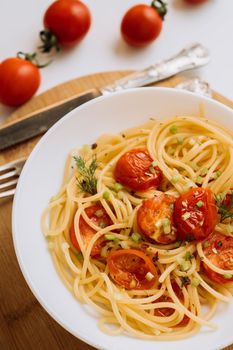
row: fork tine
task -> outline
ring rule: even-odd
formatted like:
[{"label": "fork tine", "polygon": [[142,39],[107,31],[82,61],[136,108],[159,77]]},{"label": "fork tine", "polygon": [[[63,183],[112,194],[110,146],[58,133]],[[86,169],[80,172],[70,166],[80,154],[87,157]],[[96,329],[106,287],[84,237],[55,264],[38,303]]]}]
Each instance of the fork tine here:
[{"label": "fork tine", "polygon": [[15,194],[15,188],[4,192],[0,192],[0,198],[4,198],[12,196]]},{"label": "fork tine", "polygon": [[14,161],[10,162],[6,164],[0,165],[0,172],[8,171],[14,169],[18,167],[18,168],[22,168],[25,162],[26,162],[26,158],[21,158],[19,159],[18,159]]},{"label": "fork tine", "polygon": [[0,176],[0,181],[9,179],[10,178],[16,175],[17,175],[17,171],[16,170],[12,170],[12,171],[5,173],[1,175]]},{"label": "fork tine", "polygon": [[5,182],[1,184],[0,182],[0,190],[3,190],[7,188],[16,184],[17,184],[18,180],[19,179],[13,179],[13,180],[6,182]]}]

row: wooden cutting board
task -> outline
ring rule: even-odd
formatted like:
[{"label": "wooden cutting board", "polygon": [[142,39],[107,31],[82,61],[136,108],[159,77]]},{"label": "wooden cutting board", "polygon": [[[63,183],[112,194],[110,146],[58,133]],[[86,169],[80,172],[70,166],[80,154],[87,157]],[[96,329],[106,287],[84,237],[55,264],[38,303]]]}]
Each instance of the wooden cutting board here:
[{"label": "wooden cutting board", "polygon": [[[84,343],[73,336],[66,331],[54,321],[40,305],[31,292],[24,279],[18,265],[13,246],[12,238],[11,223],[12,201],[11,199],[0,200],[0,349],[9,350],[58,350],[90,350],[94,348]],[[35,97],[26,104],[18,109],[7,119],[6,123],[10,123],[17,119],[24,118],[27,114],[81,93],[94,87],[99,87],[112,82],[117,79],[129,73],[129,71],[115,71],[95,74],[75,79],[55,87],[40,95]],[[0,164],[22,157],[28,156],[34,146],[38,142],[39,137],[29,141],[0,153]],[[156,85],[172,87],[184,79],[180,75]],[[233,108],[233,102],[229,100],[217,93],[214,93],[214,98],[219,101]],[[226,350],[233,350],[233,346],[229,346]],[[77,316],[77,322],[83,322]]]}]

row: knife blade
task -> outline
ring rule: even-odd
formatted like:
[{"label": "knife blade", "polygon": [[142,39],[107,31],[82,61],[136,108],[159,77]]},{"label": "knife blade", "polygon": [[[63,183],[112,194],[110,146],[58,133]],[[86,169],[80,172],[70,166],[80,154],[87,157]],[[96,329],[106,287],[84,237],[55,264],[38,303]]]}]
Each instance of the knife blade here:
[{"label": "knife blade", "polygon": [[192,44],[182,50],[174,56],[168,59],[150,66],[143,70],[135,72],[114,82],[114,83],[103,87],[99,89],[93,89],[65,101],[64,100],[59,103],[58,104],[46,107],[43,110],[37,111],[27,116],[22,120],[13,122],[12,124],[4,126],[0,128],[0,150],[3,150],[33,137],[44,133],[55,123],[67,113],[86,102],[98,97],[126,89],[145,86],[168,78],[178,73],[205,65],[209,62],[210,58],[208,50],[200,44]]}]

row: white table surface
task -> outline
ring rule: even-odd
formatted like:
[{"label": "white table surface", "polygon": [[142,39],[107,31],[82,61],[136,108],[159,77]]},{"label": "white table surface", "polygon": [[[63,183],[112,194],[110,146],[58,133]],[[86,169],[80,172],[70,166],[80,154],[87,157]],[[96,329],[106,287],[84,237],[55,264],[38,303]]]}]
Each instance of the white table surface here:
[{"label": "white table surface", "polygon": [[[157,40],[147,48],[137,49],[127,46],[121,38],[119,29],[122,17],[128,8],[138,3],[150,3],[150,1],[122,0],[85,0],[92,14],[92,24],[89,32],[82,42],[72,49],[63,51],[56,56],[52,64],[46,68],[41,70],[42,82],[37,94],[41,93],[58,84],[87,74],[103,71],[126,69],[141,69],[174,54],[187,44],[194,42],[199,42],[208,47],[211,53],[211,62],[206,66],[198,70],[187,73],[187,76],[198,76],[209,82],[213,88],[233,100],[233,22],[232,18],[233,10],[233,0],[210,0],[200,6],[187,6],[183,0],[167,0],[168,6],[168,14],[164,23],[162,32]],[[8,57],[15,56],[16,51],[33,52],[39,44],[39,32],[42,28],[42,16],[52,0],[0,0],[0,61]],[[14,109],[4,107],[0,103],[0,120],[4,120]]]}]

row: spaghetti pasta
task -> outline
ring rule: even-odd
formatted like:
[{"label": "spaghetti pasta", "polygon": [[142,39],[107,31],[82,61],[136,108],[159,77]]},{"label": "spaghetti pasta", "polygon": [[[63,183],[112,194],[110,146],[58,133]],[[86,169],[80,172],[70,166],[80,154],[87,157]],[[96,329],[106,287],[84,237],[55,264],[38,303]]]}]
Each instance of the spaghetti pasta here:
[{"label": "spaghetti pasta", "polygon": [[[217,327],[210,320],[214,313],[218,302],[229,302],[232,294],[233,270],[232,215],[222,216],[223,210],[231,212],[232,203],[227,196],[232,196],[233,178],[233,139],[231,133],[205,117],[178,116],[161,121],[150,119],[147,123],[124,131],[116,135],[103,135],[91,146],[84,146],[80,149],[71,151],[66,162],[62,187],[56,196],[52,197],[49,205],[42,215],[42,228],[59,274],[68,288],[81,303],[86,303],[96,310],[100,316],[99,327],[105,333],[115,335],[123,332],[142,339],[167,340],[181,339],[195,334],[203,325],[213,329]],[[133,152],[145,152],[140,155],[148,169],[141,171],[140,190],[135,190],[135,178],[124,176],[122,159],[127,162],[127,156],[132,156]],[[199,230],[197,236],[190,220],[205,213],[204,218],[198,220]],[[203,196],[192,206],[185,196],[191,190],[193,197]],[[116,174],[116,167],[123,176],[121,182]],[[188,223],[191,228],[192,239],[187,235]],[[144,188],[143,178],[149,184],[148,188]],[[153,207],[161,199],[156,212]],[[227,249],[224,239],[228,239],[229,243]],[[160,212],[159,217],[150,213]],[[173,217],[181,212],[180,218]],[[138,168],[135,162],[132,169]],[[205,226],[205,219],[209,227]],[[131,265],[127,271],[127,264]]]}]

